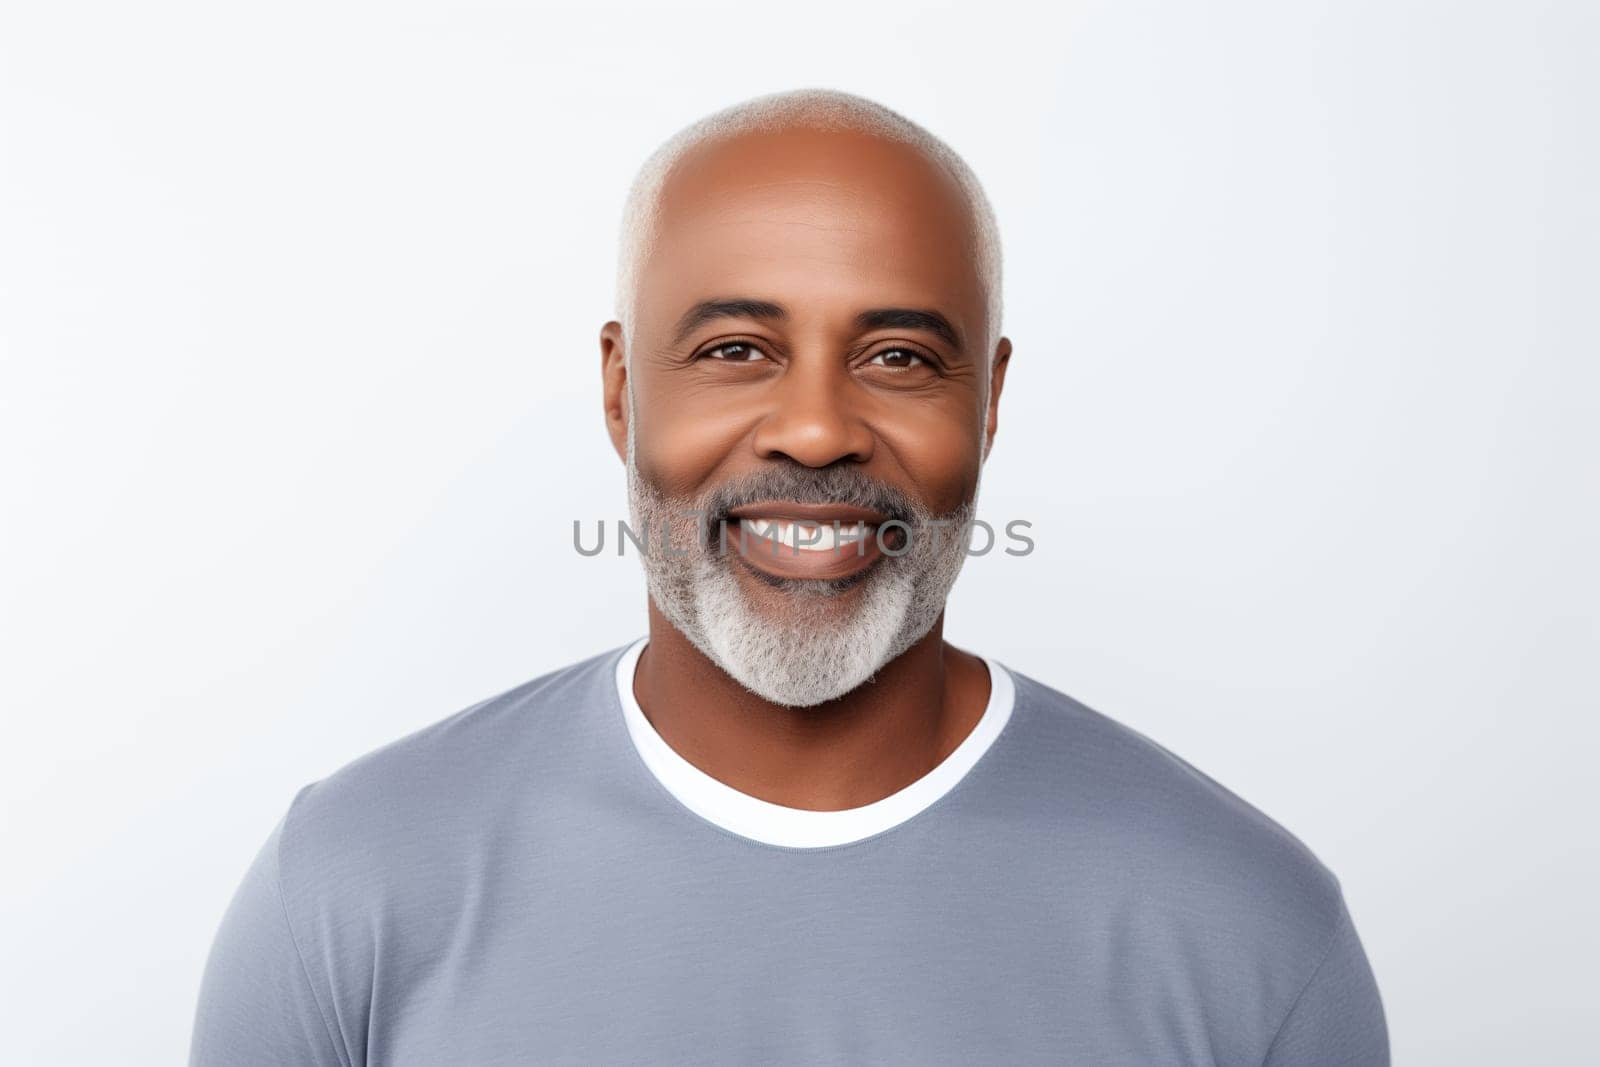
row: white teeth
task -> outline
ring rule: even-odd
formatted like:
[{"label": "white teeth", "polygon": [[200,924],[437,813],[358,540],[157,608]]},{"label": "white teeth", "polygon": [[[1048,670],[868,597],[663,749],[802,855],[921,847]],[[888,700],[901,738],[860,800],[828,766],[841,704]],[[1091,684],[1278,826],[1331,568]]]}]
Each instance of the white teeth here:
[{"label": "white teeth", "polygon": [[741,519],[744,547],[747,552],[766,547],[773,542],[792,550],[830,552],[844,546],[852,546],[867,535],[866,523],[838,524],[837,531],[833,523],[791,521],[789,519]]}]

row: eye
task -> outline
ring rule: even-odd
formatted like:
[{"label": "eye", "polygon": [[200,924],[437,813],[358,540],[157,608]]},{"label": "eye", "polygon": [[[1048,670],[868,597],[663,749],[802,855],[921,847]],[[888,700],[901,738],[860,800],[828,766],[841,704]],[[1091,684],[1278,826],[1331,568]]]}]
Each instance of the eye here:
[{"label": "eye", "polygon": [[929,364],[927,360],[919,354],[907,349],[890,348],[880,351],[868,361],[869,365],[882,366],[899,369],[909,369]]},{"label": "eye", "polygon": [[762,352],[746,341],[727,342],[705,350],[700,354],[700,358],[726,362],[751,362],[767,358]]}]

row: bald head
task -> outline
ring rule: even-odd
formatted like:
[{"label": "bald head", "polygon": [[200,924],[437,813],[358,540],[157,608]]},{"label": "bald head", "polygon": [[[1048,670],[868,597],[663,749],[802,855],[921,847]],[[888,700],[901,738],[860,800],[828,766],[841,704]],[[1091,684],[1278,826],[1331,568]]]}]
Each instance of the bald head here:
[{"label": "bald head", "polygon": [[[695,203],[694,195],[672,195],[676,186],[696,186],[701,193],[726,196],[735,186],[759,182],[771,189],[773,198],[804,196],[829,188],[835,195],[869,200],[901,197],[914,186],[920,227],[944,230],[948,236],[940,251],[957,256],[977,278],[986,322],[971,342],[992,352],[1001,328],[1001,247],[994,212],[975,174],[949,146],[906,117],[863,97],[833,90],[796,90],[754,98],[709,115],[671,136],[644,162],[631,187],[620,233],[614,313],[631,348],[638,314],[639,288],[645,265],[664,233],[664,217],[674,203]],[[827,151],[816,150],[823,141],[833,142]]]}]

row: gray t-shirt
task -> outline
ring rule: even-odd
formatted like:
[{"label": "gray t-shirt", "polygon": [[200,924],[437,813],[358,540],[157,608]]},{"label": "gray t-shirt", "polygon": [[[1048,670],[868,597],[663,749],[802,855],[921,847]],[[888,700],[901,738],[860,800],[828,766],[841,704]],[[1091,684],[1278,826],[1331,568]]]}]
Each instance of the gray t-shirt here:
[{"label": "gray t-shirt", "polygon": [[1389,1064],[1381,998],[1335,876],[1294,836],[1164,748],[1055,690],[989,660],[992,696],[976,729],[945,762],[901,793],[850,812],[797,812],[734,791],[681,758],[657,736],[631,696],[640,641],[533,680],[369,754],[299,792],[248,872],[221,925],[204,974],[191,1047],[191,1065],[839,1063],[1169,1065]]}]

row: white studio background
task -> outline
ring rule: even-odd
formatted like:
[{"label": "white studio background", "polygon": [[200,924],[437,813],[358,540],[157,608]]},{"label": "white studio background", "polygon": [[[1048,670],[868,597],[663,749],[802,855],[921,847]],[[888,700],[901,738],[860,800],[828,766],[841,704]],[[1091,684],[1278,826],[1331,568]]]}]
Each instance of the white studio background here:
[{"label": "white studio background", "polygon": [[297,788],[369,750],[515,684],[643,633],[643,583],[636,558],[578,558],[570,522],[625,516],[623,473],[602,429],[597,331],[610,315],[613,240],[626,183],[648,150],[689,120],[756,93],[813,85],[858,91],[922,121],[967,157],[991,191],[1007,241],[1007,333],[1017,345],[980,513],[1034,522],[1035,554],[972,560],[952,600],[949,633],[1147,733],[1261,808],[1305,841],[1340,877],[1384,994],[1398,1064],[1577,1063],[1588,1047],[1594,986],[1597,513],[1597,7],[1584,2],[1127,2],[1040,7],[1007,4],[605,5],[543,9],[511,3],[6,4],[0,27],[0,549],[4,979],[10,1064],[180,1063],[206,949],[235,885]]}]

